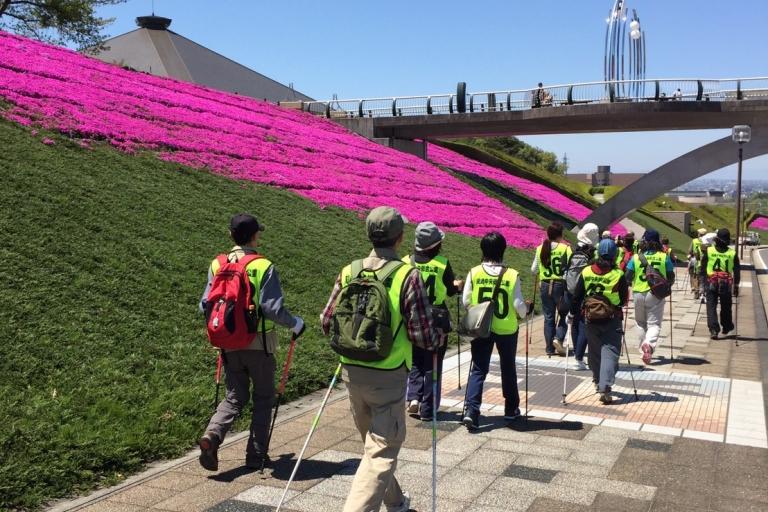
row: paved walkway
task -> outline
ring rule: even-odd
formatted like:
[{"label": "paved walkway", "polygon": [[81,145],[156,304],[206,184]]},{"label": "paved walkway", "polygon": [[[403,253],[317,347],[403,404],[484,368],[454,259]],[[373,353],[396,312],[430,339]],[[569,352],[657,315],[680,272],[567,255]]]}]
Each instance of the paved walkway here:
[{"label": "paved walkway", "polygon": [[[497,365],[493,365],[486,386],[480,431],[472,434],[458,425],[469,361],[467,352],[445,359],[444,396],[438,426],[438,511],[679,511],[768,511],[768,442],[765,409],[765,376],[768,371],[768,338],[760,284],[768,294],[768,274],[745,272],[740,300],[739,339],[709,340],[703,307],[682,289],[682,278],[672,300],[672,330],[667,315],[657,356],[648,367],[642,364],[633,334],[631,308],[627,336],[631,366],[624,355],[614,390],[620,399],[608,407],[598,403],[589,371],[568,371],[566,404],[562,403],[565,359],[545,357],[539,319],[532,323],[529,351],[529,417],[506,426],[501,419],[503,403]],[[196,450],[185,458],[168,462],[119,486],[76,501],[60,504],[55,510],[84,510],[89,512],[190,511],[273,511],[307,434],[319,394],[281,408],[281,419],[274,434],[272,453],[276,463],[262,475],[244,468],[244,435],[232,435],[220,453],[220,472],[210,473],[198,467]],[[362,451],[362,444],[353,426],[342,386],[333,394],[282,511],[340,511]],[[414,510],[431,510],[431,425],[409,418],[407,439],[400,455],[397,474],[404,488],[412,494]],[[524,394],[524,327],[518,351],[519,388]]]}]

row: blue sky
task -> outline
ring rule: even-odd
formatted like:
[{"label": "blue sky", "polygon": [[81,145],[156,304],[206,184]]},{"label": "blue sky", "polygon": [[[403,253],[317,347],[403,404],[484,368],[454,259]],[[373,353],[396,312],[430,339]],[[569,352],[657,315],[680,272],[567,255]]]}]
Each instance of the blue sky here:
[{"label": "blue sky", "polygon": [[[457,81],[466,81],[469,91],[505,90],[532,87],[539,81],[550,84],[601,80],[605,21],[613,0],[455,1],[390,1],[264,2],[241,0],[154,0],[155,14],[173,18],[172,30],[256,70],[316,98],[325,100],[335,94],[347,98],[433,94],[454,91]],[[768,19],[768,0],[742,0],[732,5],[722,0],[627,0],[638,11],[647,40],[647,78],[721,78],[768,76],[768,40],[764,36]],[[728,134],[729,130],[710,130],[607,134],[531,136],[522,139],[562,156],[566,152],[573,172],[590,172],[599,164],[610,164],[615,171],[644,172],[694,148]],[[117,19],[106,31],[113,36],[135,28],[135,17],[151,13],[152,0],[130,0],[124,4],[100,9],[99,14]],[[745,162],[744,175],[747,179],[768,178],[768,156]],[[713,177],[736,176],[732,168],[709,175]]]}]

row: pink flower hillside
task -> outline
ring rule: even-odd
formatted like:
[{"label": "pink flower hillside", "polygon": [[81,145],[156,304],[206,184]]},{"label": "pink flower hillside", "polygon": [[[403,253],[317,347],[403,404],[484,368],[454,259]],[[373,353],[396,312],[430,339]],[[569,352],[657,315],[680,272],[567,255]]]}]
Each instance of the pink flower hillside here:
[{"label": "pink flower hillside", "polygon": [[758,217],[750,223],[750,228],[768,231],[768,217]]},{"label": "pink flower hillside", "polygon": [[[458,153],[431,143],[428,148],[428,156],[431,161],[439,165],[460,171],[470,173],[491,180],[508,187],[520,194],[536,201],[554,211],[559,212],[577,221],[581,221],[591,214],[591,209],[542,184],[521,178],[497,168],[468,158]],[[610,227],[613,234],[626,234],[626,230],[621,225],[617,224]]]},{"label": "pink flower hillside", "polygon": [[0,112],[3,117],[33,128],[55,131],[82,141],[102,140],[123,151],[154,151],[162,159],[212,171],[234,179],[243,179],[292,190],[322,206],[335,206],[362,212],[378,205],[390,205],[399,209],[412,222],[431,220],[452,231],[478,237],[493,229],[502,232],[513,247],[532,247],[544,236],[540,226],[440,169],[416,157],[386,148],[352,133],[331,121],[246,97],[216,91],[191,84],[121,69],[65,49],[0,32],[0,99],[12,106]]}]

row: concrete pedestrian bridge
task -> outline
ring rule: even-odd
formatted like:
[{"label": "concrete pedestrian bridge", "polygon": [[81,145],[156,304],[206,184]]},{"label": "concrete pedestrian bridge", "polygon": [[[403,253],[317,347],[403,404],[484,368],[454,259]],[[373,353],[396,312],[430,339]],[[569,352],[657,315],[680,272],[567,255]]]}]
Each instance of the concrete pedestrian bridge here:
[{"label": "concrete pedestrian bridge", "polygon": [[388,137],[403,139],[455,138],[477,136],[519,135],[729,128],[736,124],[756,124],[768,117],[768,78],[746,78],[715,80],[656,80],[582,83],[512,91],[467,93],[465,83],[460,83],[455,94],[368,99],[336,100],[300,103],[303,110],[333,119],[370,138]]},{"label": "concrete pedestrian bridge", "polygon": [[[428,139],[516,135],[720,129],[741,125],[752,125],[752,142],[744,146],[744,158],[748,159],[768,153],[768,77],[708,80],[697,79],[638,80],[561,85],[513,91],[466,93],[466,84],[460,82],[455,94],[300,103],[303,110],[335,120],[353,131],[372,139],[386,139],[389,145],[425,157]],[[737,152],[733,143],[726,137],[685,154],[650,172],[599,207],[584,222],[593,222],[600,226],[610,225],[665,192],[737,161]]]}]

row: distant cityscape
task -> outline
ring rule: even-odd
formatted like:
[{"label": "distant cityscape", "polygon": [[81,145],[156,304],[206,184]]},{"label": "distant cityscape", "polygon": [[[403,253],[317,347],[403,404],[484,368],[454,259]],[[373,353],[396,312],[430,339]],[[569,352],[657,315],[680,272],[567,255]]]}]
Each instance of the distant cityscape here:
[{"label": "distant cityscape", "polygon": [[[736,183],[736,179],[715,179],[701,178],[688,183],[674,190],[679,191],[698,191],[715,190],[725,192],[725,195],[731,197],[735,195]],[[768,192],[768,180],[742,180],[742,194],[746,196],[761,192],[765,193]]]}]

